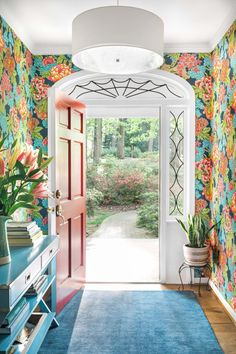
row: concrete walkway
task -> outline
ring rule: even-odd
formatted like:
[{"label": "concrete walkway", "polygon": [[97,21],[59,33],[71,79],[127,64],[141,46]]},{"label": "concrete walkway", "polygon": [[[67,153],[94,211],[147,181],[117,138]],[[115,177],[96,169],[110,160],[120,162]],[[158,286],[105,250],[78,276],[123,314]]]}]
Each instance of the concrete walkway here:
[{"label": "concrete walkway", "polygon": [[88,282],[157,282],[159,278],[159,239],[149,235],[144,228],[136,228],[137,213],[134,209],[133,211],[121,212],[113,215],[108,218],[101,224],[99,228],[94,234],[87,238],[86,265],[87,265],[86,278]]},{"label": "concrete walkway", "polygon": [[139,228],[136,226],[137,218],[137,210],[130,210],[128,211],[122,212],[112,215],[106,219],[104,221],[96,231],[90,237],[95,238],[93,237],[100,238],[126,238],[124,239],[131,238],[136,238],[140,239],[147,238],[154,238],[156,237],[151,235],[143,228]]}]

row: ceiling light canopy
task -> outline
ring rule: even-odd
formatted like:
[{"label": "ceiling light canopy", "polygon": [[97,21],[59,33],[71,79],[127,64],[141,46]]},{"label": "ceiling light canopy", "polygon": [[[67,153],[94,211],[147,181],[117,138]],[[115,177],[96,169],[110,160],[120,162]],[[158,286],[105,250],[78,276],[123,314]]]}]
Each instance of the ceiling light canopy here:
[{"label": "ceiling light canopy", "polygon": [[151,70],[160,67],[163,62],[163,47],[164,27],[163,22],[158,16],[151,12],[139,8],[122,6],[108,6],[106,7],[101,7],[86,11],[76,17],[73,22],[72,29],[72,60],[75,65],[82,69],[96,72],[112,74],[129,74],[143,72]]}]

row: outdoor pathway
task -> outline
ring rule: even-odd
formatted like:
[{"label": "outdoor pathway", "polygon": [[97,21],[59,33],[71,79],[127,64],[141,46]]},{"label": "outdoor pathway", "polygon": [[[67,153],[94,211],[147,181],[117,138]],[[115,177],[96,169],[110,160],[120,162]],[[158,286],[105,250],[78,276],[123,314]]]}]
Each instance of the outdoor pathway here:
[{"label": "outdoor pathway", "polygon": [[115,214],[105,219],[98,229],[94,234],[87,238],[86,265],[87,263],[86,277],[88,282],[157,282],[159,277],[159,239],[149,235],[144,228],[136,228],[137,212],[134,210]]},{"label": "outdoor pathway", "polygon": [[136,238],[140,239],[147,238],[154,238],[156,237],[151,235],[143,228],[139,228],[136,226],[137,218],[137,210],[128,210],[130,211],[120,212],[110,216],[106,219],[104,221],[100,226],[90,237],[105,238],[126,238],[124,239],[131,238]]}]

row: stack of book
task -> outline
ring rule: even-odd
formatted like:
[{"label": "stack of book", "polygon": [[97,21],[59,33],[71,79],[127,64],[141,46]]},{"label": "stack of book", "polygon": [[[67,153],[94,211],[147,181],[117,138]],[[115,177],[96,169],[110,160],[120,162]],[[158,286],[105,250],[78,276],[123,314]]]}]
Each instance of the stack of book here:
[{"label": "stack of book", "polygon": [[42,231],[41,230],[38,226],[35,221],[29,222],[23,222],[9,221],[7,224],[7,232],[9,244],[11,246],[32,246],[35,242],[39,240],[42,235]]},{"label": "stack of book", "polygon": [[47,278],[47,275],[45,274],[43,275],[42,275],[38,278],[36,282],[32,284],[25,294],[25,296],[34,296],[38,294],[42,289],[43,285],[44,285]]},{"label": "stack of book", "polygon": [[20,300],[12,310],[8,314],[4,320],[0,327],[0,334],[11,334],[22,319],[29,309],[29,304],[26,299],[26,297],[22,297]]}]

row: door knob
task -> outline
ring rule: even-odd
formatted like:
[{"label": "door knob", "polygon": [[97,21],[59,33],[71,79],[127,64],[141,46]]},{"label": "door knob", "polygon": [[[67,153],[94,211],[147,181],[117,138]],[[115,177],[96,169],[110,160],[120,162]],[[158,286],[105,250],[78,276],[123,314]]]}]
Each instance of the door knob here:
[{"label": "door knob", "polygon": [[58,199],[60,199],[61,195],[61,192],[58,188],[55,193],[55,197]]}]

